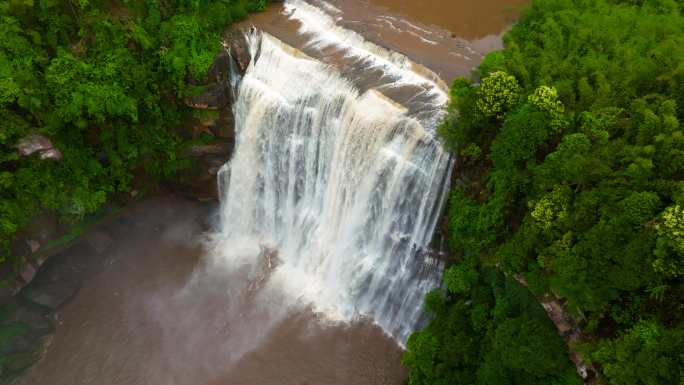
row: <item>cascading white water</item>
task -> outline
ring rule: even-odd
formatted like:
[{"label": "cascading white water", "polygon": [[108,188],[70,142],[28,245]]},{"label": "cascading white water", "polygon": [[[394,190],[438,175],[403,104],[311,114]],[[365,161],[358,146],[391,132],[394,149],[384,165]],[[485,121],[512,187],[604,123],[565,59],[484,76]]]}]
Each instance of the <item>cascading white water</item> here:
[{"label": "cascading white water", "polygon": [[[449,155],[434,137],[434,125],[439,119],[446,96],[439,85],[411,70],[411,63],[400,55],[370,48],[370,43],[331,33],[318,33],[315,26],[303,24],[316,47],[335,46],[337,56],[354,63],[355,69],[347,71],[312,58],[268,35],[253,31],[247,35],[253,60],[237,87],[237,99],[234,105],[237,139],[233,158],[219,173],[221,200],[221,232],[217,237],[217,258],[229,269],[238,270],[245,283],[240,289],[256,297],[277,294],[277,300],[255,301],[266,316],[282,315],[294,306],[307,305],[335,320],[350,320],[358,314],[368,315],[403,344],[423,318],[422,302],[425,294],[440,283],[437,264],[426,252],[446,194],[451,164]],[[265,249],[277,251],[277,261],[270,257],[264,262]],[[381,80],[365,78],[364,73],[382,73]]]}]

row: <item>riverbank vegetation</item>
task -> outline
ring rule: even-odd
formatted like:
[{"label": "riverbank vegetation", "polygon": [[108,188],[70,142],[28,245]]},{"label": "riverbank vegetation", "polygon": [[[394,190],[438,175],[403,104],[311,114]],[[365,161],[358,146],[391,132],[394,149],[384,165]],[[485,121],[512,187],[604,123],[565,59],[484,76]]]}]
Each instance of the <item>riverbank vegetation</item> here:
[{"label": "riverbank vegetation", "polygon": [[575,371],[575,367],[567,356],[567,346],[535,297],[525,286],[494,268],[464,263],[453,266],[445,272],[444,278],[448,297],[442,288],[431,292],[426,299],[426,310],[435,317],[424,331],[412,334],[407,343],[408,350],[402,363],[412,370],[409,384],[532,384],[581,385],[581,381]]},{"label": "riverbank vegetation", "polygon": [[[189,163],[192,159],[178,159],[184,147],[178,132],[190,110],[182,101],[188,79],[202,83],[212,59],[221,49],[222,30],[227,25],[247,17],[248,12],[264,10],[268,0],[157,0],[112,2],[99,0],[40,0],[36,1],[4,0],[0,2],[0,155],[0,260],[18,263],[10,248],[11,241],[33,216],[45,210],[53,210],[66,228],[99,209],[108,199],[131,189],[134,178],[163,179],[172,176],[178,168]],[[23,157],[14,147],[20,139],[35,133],[43,134],[63,156],[61,161],[42,158],[39,152]]]},{"label": "riverbank vegetation", "polygon": [[[449,272],[470,265],[496,266],[508,275],[520,275],[536,294],[554,293],[567,300],[566,306],[582,326],[583,340],[573,345],[596,368],[601,384],[684,384],[684,137],[681,124],[684,113],[684,1],[563,0],[535,0],[523,13],[519,23],[504,36],[505,50],[490,53],[470,79],[457,78],[451,89],[452,102],[440,133],[448,149],[459,152],[459,178],[448,203],[448,232],[457,262],[445,275],[448,291],[447,310],[437,310],[431,303],[437,294],[428,295],[428,309],[436,314],[427,330],[412,337],[405,362],[412,370],[411,383],[438,383],[475,361],[479,366],[476,383],[488,384],[529,383],[511,377],[507,381],[492,380],[484,374],[491,356],[487,347],[478,356],[465,359],[449,351],[463,345],[456,339],[443,337],[442,323],[460,319],[451,313],[470,314],[470,321],[454,321],[453,330],[476,342],[482,338],[471,320],[480,317],[475,293],[468,296],[449,286]],[[509,347],[495,344],[499,324],[484,326],[490,336],[484,346]],[[489,308],[482,317],[496,317],[497,295],[485,302]],[[533,335],[519,347],[521,359],[527,351],[536,349]],[[531,358],[526,366],[534,371],[539,365]],[[554,349],[567,355],[567,347],[554,344]],[[499,363],[510,372],[515,364]]]}]

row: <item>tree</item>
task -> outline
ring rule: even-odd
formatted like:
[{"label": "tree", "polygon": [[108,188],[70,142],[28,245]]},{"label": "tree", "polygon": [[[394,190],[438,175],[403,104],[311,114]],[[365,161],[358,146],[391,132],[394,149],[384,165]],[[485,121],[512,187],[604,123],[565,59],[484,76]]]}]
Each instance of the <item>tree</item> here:
[{"label": "tree", "polygon": [[669,329],[650,321],[641,321],[621,337],[611,341],[610,340],[602,341],[590,356],[604,367],[603,373],[608,377],[611,384],[641,385],[646,384],[679,384],[684,370],[684,328]]},{"label": "tree", "polygon": [[[663,335],[676,342],[676,332],[684,327],[684,237],[684,137],[680,121],[684,116],[684,21],[682,1],[537,0],[524,10],[518,23],[504,37],[505,50],[488,54],[469,81],[462,79],[455,83],[444,123],[439,131],[448,150],[479,149],[484,157],[477,161],[465,156],[458,158],[459,184],[449,199],[447,228],[453,252],[523,277],[539,294],[551,291],[567,299],[568,310],[580,309],[590,320],[591,349],[602,351],[593,359],[602,361],[607,383],[681,383],[681,347],[664,352],[644,343],[648,339],[666,347]],[[530,373],[513,370],[514,354],[508,360],[497,355],[506,344],[494,348],[484,343],[479,355],[488,359],[476,368],[479,383],[534,383]],[[486,304],[475,301],[472,291],[471,336],[519,317],[510,297],[494,292]],[[533,338],[520,344],[536,344]],[[452,294],[452,303],[462,296]]]},{"label": "tree", "polygon": [[657,257],[653,264],[654,269],[669,276],[684,275],[684,212],[679,205],[673,207],[669,207],[662,213],[662,222],[657,225],[658,238],[656,248],[653,253]]},{"label": "tree", "polygon": [[529,95],[528,99],[531,105],[546,115],[549,120],[549,125],[553,130],[558,131],[565,123],[563,114],[565,110],[561,102],[558,98],[557,92],[555,88],[545,86],[541,86],[535,90],[533,94]]},{"label": "tree", "polygon": [[542,322],[544,318],[537,318],[524,314],[519,317],[507,319],[498,325],[492,336],[493,351],[499,358],[503,366],[510,370],[519,372],[524,371],[541,378],[555,375],[567,368],[567,347],[562,339],[558,338],[558,331],[548,322]]},{"label": "tree", "polygon": [[515,167],[520,168],[525,168],[527,162],[535,156],[539,148],[546,142],[552,129],[550,120],[541,112],[537,110],[531,105],[524,105],[506,118],[501,130],[492,143],[489,158],[493,161],[496,168],[503,169]]},{"label": "tree", "polygon": [[407,342],[407,350],[401,364],[411,368],[413,375],[408,384],[421,384],[434,379],[434,371],[435,359],[437,355],[439,347],[439,342],[429,331],[417,333],[412,333]]},{"label": "tree", "polygon": [[484,79],[482,84],[477,93],[479,98],[477,104],[480,111],[484,116],[491,117],[495,117],[498,119],[503,119],[508,111],[512,110],[517,104],[519,100],[518,90],[519,88],[517,80],[513,76],[509,75],[502,71],[498,71]]},{"label": "tree", "polygon": [[[410,335],[402,364],[411,369],[410,384],[525,384],[549,384],[578,385],[582,382],[574,371],[574,366],[567,357],[567,347],[544,310],[527,288],[515,280],[494,269],[477,267],[464,263],[452,265],[445,273],[443,279],[448,289],[448,294],[439,289],[431,292],[426,299],[426,308],[434,313],[434,317],[424,331]],[[441,301],[435,297],[442,296]]]},{"label": "tree", "polygon": [[450,292],[455,293],[467,293],[471,291],[472,286],[477,280],[478,274],[471,266],[459,264],[451,267],[444,272],[443,280]]}]

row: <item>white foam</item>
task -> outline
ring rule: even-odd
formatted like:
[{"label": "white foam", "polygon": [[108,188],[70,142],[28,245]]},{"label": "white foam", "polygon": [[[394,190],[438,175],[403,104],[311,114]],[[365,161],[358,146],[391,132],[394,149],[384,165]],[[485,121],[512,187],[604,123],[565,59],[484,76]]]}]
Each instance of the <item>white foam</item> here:
[{"label": "white foam", "polygon": [[[384,96],[380,90],[361,91],[334,67],[312,59],[266,34],[253,32],[248,37],[253,60],[239,86],[238,98],[234,106],[237,138],[234,156],[220,171],[219,186],[221,193],[221,234],[216,236],[216,256],[226,268],[244,271],[245,287],[260,287],[257,296],[265,296],[258,304],[282,309],[261,309],[257,314],[287,315],[286,310],[307,305],[324,315],[327,320],[349,322],[360,314],[371,315],[382,328],[403,343],[424,319],[422,302],[425,294],[440,283],[436,263],[426,266],[422,251],[426,249],[434,231],[447,190],[451,165],[450,157],[434,137],[434,119],[420,120],[409,115],[409,110]],[[397,87],[431,84],[422,103],[433,109],[433,117],[438,117],[446,96],[434,83],[417,73],[405,57],[363,42],[339,29],[320,32],[321,25],[329,25],[329,16],[311,9],[301,15],[304,29],[313,33],[327,44],[354,44],[349,55],[358,55],[395,74]],[[266,248],[277,250],[279,265],[266,276],[260,257]]]}]

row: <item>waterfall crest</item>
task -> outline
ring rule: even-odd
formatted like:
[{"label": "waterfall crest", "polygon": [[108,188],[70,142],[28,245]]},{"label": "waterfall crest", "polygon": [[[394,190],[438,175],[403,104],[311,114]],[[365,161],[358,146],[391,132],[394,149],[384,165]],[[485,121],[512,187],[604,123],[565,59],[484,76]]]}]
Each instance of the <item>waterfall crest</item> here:
[{"label": "waterfall crest", "polygon": [[[234,85],[238,95],[234,105],[237,139],[233,159],[218,173],[221,198],[221,232],[215,238],[217,260],[228,269],[240,270],[245,283],[241,289],[256,297],[277,294],[278,301],[263,301],[265,314],[283,314],[293,307],[309,306],[333,320],[348,321],[359,315],[371,316],[381,327],[403,344],[423,319],[423,300],[425,293],[439,284],[439,269],[426,252],[447,192],[451,164],[450,157],[434,137],[435,124],[439,119],[446,97],[440,85],[412,70],[398,54],[385,55],[369,49],[371,42],[350,43],[322,34],[316,36],[318,51],[326,44],[336,49],[323,51],[354,63],[359,70],[348,72],[284,44],[270,35],[253,30],[246,35],[253,59],[239,83]],[[362,69],[369,73],[383,72],[381,77],[364,76]],[[310,24],[302,28],[316,28]]]}]

